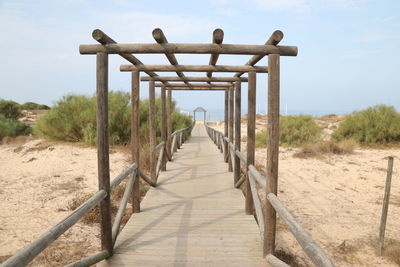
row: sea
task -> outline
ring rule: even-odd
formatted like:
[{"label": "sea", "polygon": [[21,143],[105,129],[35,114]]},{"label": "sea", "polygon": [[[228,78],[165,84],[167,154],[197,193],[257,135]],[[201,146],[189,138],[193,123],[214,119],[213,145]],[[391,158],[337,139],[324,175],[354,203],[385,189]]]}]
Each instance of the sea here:
[{"label": "sea", "polygon": [[[341,115],[348,114],[352,113],[352,111],[344,110],[288,110],[284,109],[280,111],[281,116],[282,115],[310,115],[314,117],[320,117],[331,114]],[[223,121],[224,119],[224,110],[222,109],[208,109],[206,115],[206,119],[209,121]],[[199,120],[203,120],[204,116],[203,113],[196,113],[196,119]],[[257,109],[256,112],[258,114],[265,115],[266,111],[262,109]],[[248,113],[246,109],[242,109],[242,116],[244,116]],[[183,113],[193,115],[193,113],[182,110]]]}]

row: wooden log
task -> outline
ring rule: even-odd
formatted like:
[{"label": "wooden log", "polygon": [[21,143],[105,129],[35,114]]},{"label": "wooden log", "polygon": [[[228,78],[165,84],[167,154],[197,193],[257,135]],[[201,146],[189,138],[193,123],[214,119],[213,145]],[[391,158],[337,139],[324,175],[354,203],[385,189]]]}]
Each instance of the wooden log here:
[{"label": "wooden log", "polygon": [[171,156],[177,151],[177,147],[176,143],[177,139],[176,141],[176,135],[173,135],[172,143],[171,152]]},{"label": "wooden log", "polygon": [[[249,165],[254,165],[255,159],[255,137],[256,115],[256,72],[249,72],[248,77],[249,80],[248,85],[248,105],[247,128],[247,156],[246,175],[249,170]],[[254,207],[249,180],[249,178],[247,174],[246,185],[245,204],[245,208],[246,214],[252,215],[254,211]]]},{"label": "wooden log", "polygon": [[[280,56],[276,54],[268,55],[268,65],[271,71],[268,76],[268,128],[267,151],[266,176],[266,196],[270,193],[277,195],[278,179],[279,144],[279,116],[280,82]],[[265,219],[266,223],[265,226],[264,249],[264,257],[268,254],[274,254],[275,250],[276,222],[276,213],[272,206],[267,202],[265,206]]]},{"label": "wooden log", "polygon": [[149,135],[150,157],[150,177],[156,182],[157,182],[156,173],[156,157],[155,153],[156,139],[156,115],[155,96],[155,92],[154,81],[150,81],[149,84]]},{"label": "wooden log", "polygon": [[58,223],[43,234],[37,239],[31,243],[11,257],[4,262],[3,262],[1,266],[4,267],[25,266],[41,252],[45,249],[55,240],[71,227],[80,219],[96,206],[99,203],[107,197],[107,193],[103,188],[90,198],[84,203]]},{"label": "wooden log", "polygon": [[328,267],[333,267],[334,265],[327,255],[325,253],[313,240],[284,206],[275,194],[270,193],[266,196],[268,201],[280,216],[287,226],[303,249],[303,250],[308,256],[315,265],[315,266]]},{"label": "wooden log", "polygon": [[[167,143],[167,128],[166,123],[167,125],[166,119],[167,121],[166,114],[166,91],[165,87],[162,87],[161,90],[161,134],[161,138],[163,142]],[[166,160],[165,153],[163,153],[162,163],[161,167],[161,171],[166,171]],[[164,144],[163,149],[166,149],[166,147]]]},{"label": "wooden log", "polygon": [[[229,87],[229,119],[228,134],[229,142],[233,144],[233,125],[234,119],[233,117],[235,113],[234,112],[234,107],[233,103],[234,103],[235,92],[233,88],[234,87]],[[233,167],[232,156],[231,150],[229,150],[229,155],[230,155],[228,163],[228,171],[233,171]]]},{"label": "wooden log", "polygon": [[[132,75],[131,80],[131,103],[132,107],[131,112],[131,134],[132,156],[132,161],[139,165],[140,161],[140,137],[139,133],[140,123],[139,113],[140,113],[139,109],[140,99],[140,73],[137,71],[133,71],[131,75]],[[140,193],[140,183],[139,179],[136,179],[133,187],[132,196],[132,210],[134,214],[140,212],[140,202],[141,198]]]},{"label": "wooden log", "polygon": [[[235,142],[235,151],[240,151],[241,149],[241,81],[240,83],[239,81],[235,83],[235,136],[234,134]],[[235,183],[239,180],[240,176],[240,159],[235,152],[234,157],[234,181]]]},{"label": "wooden log", "polygon": [[147,176],[139,169],[139,174],[141,178],[151,186],[153,187],[157,187],[157,183],[155,183],[152,179]]},{"label": "wooden log", "polygon": [[[221,87],[230,87],[233,85],[230,83],[214,83],[210,84],[206,83],[197,83],[195,84],[191,83],[187,84],[179,83],[171,83],[167,86],[170,88],[183,87],[189,87],[187,88],[194,87],[205,87],[209,88],[214,87],[212,88]],[[157,83],[156,82],[155,87],[165,87],[165,85],[161,83]]]},{"label": "wooden log", "polygon": [[167,149],[169,153],[169,160],[172,160],[172,154],[171,150],[172,140],[172,109],[173,111],[172,102],[172,91],[170,90],[168,90],[167,97],[168,98],[167,105]]},{"label": "wooden log", "polygon": [[156,180],[155,178],[156,182],[157,182],[159,174],[160,170],[161,172],[163,162],[164,154],[165,149],[164,144],[161,150],[160,150],[156,166]]},{"label": "wooden log", "polygon": [[253,165],[249,165],[248,169],[252,174],[255,180],[261,185],[262,189],[266,190],[266,181],[265,177],[261,175],[258,171]]},{"label": "wooden log", "polygon": [[[270,37],[266,42],[265,45],[276,45],[282,40],[284,36],[282,31],[278,30],[275,30]],[[253,66],[259,62],[264,56],[260,55],[255,55],[245,64],[248,66]],[[235,77],[239,77],[245,72],[239,72],[235,74]]]},{"label": "wooden log", "polygon": [[[216,28],[213,33],[213,38],[212,42],[215,44],[222,44],[224,36],[224,33],[222,29]],[[209,62],[209,65],[216,65],[217,61],[219,57],[219,54],[211,54]],[[212,76],[212,72],[207,72],[207,77],[211,78]]]},{"label": "wooden log", "polygon": [[130,178],[127,184],[117,212],[112,229],[112,236],[113,244],[115,244],[118,235],[120,231],[120,227],[122,219],[125,213],[126,208],[128,201],[131,196],[133,189],[134,184],[137,179],[137,172],[135,171],[136,172],[132,173]]},{"label": "wooden log", "polygon": [[257,187],[253,176],[252,175],[250,171],[247,174],[248,180],[250,185],[253,202],[257,218],[258,225],[259,227],[261,240],[263,240],[264,236],[264,226],[265,228],[264,221],[264,216],[261,202],[259,198]]},{"label": "wooden log", "polygon": [[[157,43],[162,44],[166,44],[169,42],[160,28],[157,28],[153,30],[152,34]],[[178,65],[178,62],[174,54],[172,53],[165,53],[166,56],[169,62],[173,65]],[[184,78],[185,76],[182,72],[178,71],[176,72],[179,77]],[[188,82],[184,82],[187,83],[188,85]]]},{"label": "wooden log", "polygon": [[146,77],[141,77],[141,81],[149,81],[151,80],[165,82],[181,81],[196,82],[237,82],[235,81],[247,82],[248,80],[247,78],[237,77],[201,77],[185,76],[183,79],[182,77],[166,76],[153,77],[145,76]]},{"label": "wooden log", "polygon": [[182,54],[221,54],[244,55],[260,55],[279,54],[283,56],[297,56],[298,50],[296,46],[285,46],[263,45],[224,44],[205,44],[197,43],[193,44],[189,43],[175,43],[159,44],[138,43],[134,44],[109,44],[105,46],[93,44],[86,44],[78,46],[81,55],[103,53],[112,54],[163,54],[167,53]]},{"label": "wooden log", "polygon": [[186,87],[166,87],[166,90],[181,91],[221,91],[225,90],[225,87],[205,87],[190,86]]},{"label": "wooden log", "polygon": [[109,253],[105,250],[104,250],[90,256],[83,258],[73,263],[65,265],[65,267],[88,267],[94,265],[99,262],[109,257]]},{"label": "wooden log", "polygon": [[207,65],[135,65],[120,65],[120,71],[147,71],[170,72],[175,72],[179,71],[192,72],[210,72],[208,71],[215,72],[245,72],[254,71],[260,73],[268,73],[268,67],[256,66],[255,67],[251,66],[245,66],[223,65],[217,65],[213,66]]},{"label": "wooden log", "polygon": [[246,174],[243,174],[240,178],[234,185],[235,188],[240,188],[240,187],[246,179]]},{"label": "wooden log", "polygon": [[379,239],[379,245],[378,249],[379,255],[383,256],[382,255],[383,250],[384,246],[384,241],[386,225],[389,203],[391,184],[392,175],[393,171],[393,157],[389,157],[388,160],[387,176],[386,179],[385,190],[383,202],[381,220],[380,224]]},{"label": "wooden log", "polygon": [[134,163],[132,164],[118,175],[118,176],[111,181],[110,186],[110,191],[111,191],[116,187],[129,175],[138,169],[138,164],[136,163]]},{"label": "wooden log", "polygon": [[235,151],[236,156],[246,165],[247,165],[247,159],[245,155],[241,152],[239,151]]},{"label": "wooden log", "polygon": [[274,255],[268,254],[266,257],[267,262],[271,265],[273,266],[271,267],[289,267],[291,266],[287,264],[276,257]]},{"label": "wooden log", "polygon": [[110,183],[109,158],[108,127],[108,55],[104,53],[97,54],[96,75],[96,91],[97,96],[96,109],[97,137],[97,147],[98,169],[98,176],[99,190],[105,190],[107,194],[104,200],[100,202],[101,224],[101,246],[102,250],[107,250],[111,256],[113,252],[111,214]]},{"label": "wooden log", "polygon": [[[228,127],[229,109],[229,104],[228,106],[229,100],[229,89],[225,89],[225,98],[224,117],[224,137],[228,137]],[[223,138],[224,144],[224,158],[225,162],[228,162],[227,157],[228,153],[228,144]]]}]

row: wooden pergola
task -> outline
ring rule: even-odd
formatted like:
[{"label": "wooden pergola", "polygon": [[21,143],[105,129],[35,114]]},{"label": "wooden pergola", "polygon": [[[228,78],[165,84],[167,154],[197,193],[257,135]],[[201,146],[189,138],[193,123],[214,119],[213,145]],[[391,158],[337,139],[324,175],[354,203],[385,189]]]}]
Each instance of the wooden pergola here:
[{"label": "wooden pergola", "polygon": [[202,107],[197,107],[197,108],[193,110],[193,120],[196,121],[196,113],[199,112],[203,112],[204,118],[204,120],[203,118],[205,124],[206,120],[206,115],[207,111]]},{"label": "wooden pergola", "polygon": [[[131,73],[132,81],[131,85],[132,99],[132,162],[139,162],[139,95],[140,81],[149,82],[150,124],[150,147],[152,155],[156,146],[156,126],[155,87],[161,87],[161,136],[167,147],[166,152],[170,151],[172,126],[171,117],[172,90],[189,90],[214,91],[221,90],[225,92],[225,121],[224,136],[233,144],[235,150],[240,150],[241,134],[241,82],[248,82],[247,154],[246,159],[247,171],[249,166],[255,164],[255,130],[256,108],[256,73],[268,73],[268,134],[266,172],[266,195],[272,193],[277,194],[278,176],[280,75],[280,56],[297,56],[298,48],[294,46],[279,46],[284,34],[278,30],[274,32],[263,45],[234,44],[223,44],[224,33],[220,28],[213,31],[212,43],[169,43],[162,30],[157,28],[152,33],[156,43],[119,44],[99,29],[94,30],[92,36],[99,44],[80,45],[79,49],[81,54],[91,54],[97,57],[97,131],[99,189],[104,189],[108,194],[110,190],[109,163],[109,148],[107,135],[108,121],[107,115],[108,75],[108,54],[118,54],[132,64],[120,66],[120,71]],[[273,254],[275,249],[276,212],[269,202],[265,199],[264,250],[264,255]],[[102,248],[112,254],[113,248],[113,240],[111,230],[110,198],[106,197],[101,203],[102,223]],[[174,54],[210,54],[209,65],[180,65]],[[219,55],[252,55],[248,62],[243,66],[223,65],[217,65]],[[240,181],[240,158],[236,154],[229,156],[228,142],[224,142],[225,159],[229,164],[229,170],[234,171],[234,183]],[[164,54],[171,65],[147,65],[131,54]],[[247,214],[254,214],[254,206],[250,184],[246,177],[246,193],[245,210]],[[139,179],[136,179],[133,190],[133,211],[140,212]],[[206,76],[198,77],[186,76],[183,72],[205,72]],[[233,77],[222,77],[212,76],[216,72],[234,73]],[[151,156],[151,178],[156,177],[155,170],[155,158]],[[268,56],[268,66],[255,66],[264,56]],[[177,76],[160,76],[155,72],[175,72]],[[141,72],[148,75],[141,77]],[[248,77],[242,77],[246,72]]]}]

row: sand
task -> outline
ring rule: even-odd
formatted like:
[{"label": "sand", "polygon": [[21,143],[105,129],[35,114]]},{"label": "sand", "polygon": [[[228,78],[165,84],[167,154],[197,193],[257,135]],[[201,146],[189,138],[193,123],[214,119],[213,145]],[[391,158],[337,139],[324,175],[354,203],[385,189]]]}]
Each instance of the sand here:
[{"label": "sand", "polygon": [[[42,233],[72,212],[68,208],[68,203],[77,195],[87,193],[93,193],[97,191],[97,158],[95,149],[79,145],[51,143],[40,139],[32,139],[25,143],[0,145],[0,259],[4,260],[7,256],[12,255],[35,239]],[[52,249],[47,250],[31,265],[36,266],[50,265],[50,263],[59,260],[63,263],[62,259],[66,257],[56,253],[68,253],[70,257],[76,254],[89,254],[99,250],[100,245],[99,236],[99,227],[95,224],[89,225],[79,222],[57,240]],[[121,152],[113,152],[110,156],[111,177],[113,178],[128,165],[128,156]],[[71,261],[77,257],[71,257]]]},{"label": "sand", "polygon": [[[393,257],[400,261],[400,224],[398,220],[400,216],[400,148],[385,149],[357,148],[352,154],[340,155],[328,154],[318,158],[298,158],[293,156],[299,148],[286,148],[280,147],[279,166],[279,181],[278,196],[288,209],[321,247],[327,252],[337,266],[399,266],[400,262],[394,263]],[[388,156],[394,156],[394,168],[388,218],[386,229],[386,256],[382,257],[377,255],[376,251],[386,174]],[[288,230],[282,221],[278,219],[277,248],[296,258],[300,265],[312,265],[293,236]],[[336,128],[341,118],[316,121],[319,125],[324,127],[324,140]],[[265,170],[266,160],[266,148],[256,148],[256,166]],[[246,148],[246,120],[242,122],[242,148]],[[266,119],[257,121],[257,132],[265,128]],[[218,123],[213,127],[223,132],[223,123]],[[265,195],[260,189],[259,194],[263,199]]]}]

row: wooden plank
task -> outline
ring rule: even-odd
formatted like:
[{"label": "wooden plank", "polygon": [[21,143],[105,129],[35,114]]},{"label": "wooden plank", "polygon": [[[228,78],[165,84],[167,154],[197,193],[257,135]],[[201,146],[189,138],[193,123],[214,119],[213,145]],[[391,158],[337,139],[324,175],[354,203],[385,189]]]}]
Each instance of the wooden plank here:
[{"label": "wooden plank", "polygon": [[[268,127],[267,152],[266,175],[266,196],[270,193],[277,195],[278,179],[279,144],[279,124],[280,78],[280,56],[276,54],[268,56],[268,65],[271,71],[268,76]],[[276,223],[276,213],[272,206],[267,202],[265,206],[265,219],[266,223],[265,226],[264,249],[264,255],[270,254],[274,255],[275,249]]]},{"label": "wooden plank", "polygon": [[[240,83],[239,81],[235,83],[235,152],[236,150],[240,151],[241,149],[241,81]],[[234,153],[234,183],[237,183],[240,177],[240,158]]]},{"label": "wooden plank", "polygon": [[[248,86],[248,106],[247,129],[247,160],[246,173],[248,173],[248,165],[254,165],[255,159],[255,138],[256,116],[256,72],[249,72],[248,79],[249,79]],[[246,193],[245,208],[246,214],[253,214],[254,208],[250,185],[248,176],[247,175],[246,184]]]},{"label": "wooden plank", "polygon": [[282,219],[285,223],[303,249],[304,251],[315,265],[315,266],[328,267],[333,267],[334,265],[327,255],[325,253],[313,240],[308,234],[301,226],[284,206],[280,201],[277,196],[273,193],[269,193],[267,196],[268,201],[279,214]]},{"label": "wooden plank", "polygon": [[222,65],[217,65],[213,66],[207,65],[135,65],[121,65],[119,70],[123,72],[126,71],[147,71],[170,72],[180,72],[178,71],[193,72],[245,72],[254,71],[260,73],[268,73],[268,67],[264,67],[256,66],[255,67],[249,66],[244,66]]},{"label": "wooden plank", "polygon": [[185,76],[184,78],[180,77],[168,76],[151,77],[148,77],[144,76],[146,77],[141,77],[141,81],[148,81],[152,79],[155,81],[160,81],[164,82],[173,81],[179,81],[200,82],[237,82],[235,81],[247,82],[248,80],[247,78],[237,77],[200,77],[194,76],[196,77],[190,76]]},{"label": "wooden plank", "polygon": [[107,194],[103,201],[100,202],[101,224],[101,246],[102,250],[107,250],[111,256],[113,252],[112,232],[111,215],[110,182],[109,157],[108,126],[108,55],[104,53],[97,54],[96,73],[96,95],[97,93],[96,110],[97,136],[97,148],[98,170],[98,176],[99,190],[105,190]]},{"label": "wooden plank", "polygon": [[116,54],[163,54],[167,53],[182,54],[221,54],[244,55],[260,55],[279,54],[283,56],[297,56],[298,50],[296,46],[285,46],[263,45],[253,45],[231,44],[207,44],[195,43],[197,44],[178,43],[156,44],[137,43],[135,44],[108,44],[108,46],[88,44],[80,45],[79,50],[80,54],[95,54],[99,53]]},{"label": "wooden plank", "polygon": [[[140,123],[139,113],[140,95],[140,74],[137,70],[131,73],[131,103],[132,107],[131,112],[131,137],[132,161],[139,165],[140,159],[140,137],[139,133]],[[140,212],[140,198],[141,200],[140,191],[140,182],[137,178],[133,186],[132,197],[132,209],[133,213]]]},{"label": "wooden plank", "polygon": [[156,143],[156,115],[155,96],[155,92],[154,81],[150,81],[149,84],[149,135],[150,165],[150,177],[157,183],[157,177],[156,163],[157,165],[156,157],[155,153],[156,153],[155,149]]},{"label": "wooden plank", "polygon": [[191,137],[174,156],[174,160],[168,164],[168,171],[160,173],[158,187],[149,190],[142,202],[142,212],[133,215],[120,234],[116,244],[114,256],[103,262],[98,266],[113,266],[121,264],[148,266],[171,266],[183,264],[187,266],[237,266],[238,262],[244,266],[265,266],[266,262],[262,255],[262,244],[256,222],[253,217],[246,215],[243,211],[243,197],[241,192],[232,186],[232,176],[224,168],[223,156],[219,153],[216,147],[207,136],[205,128],[201,121],[197,121]]},{"label": "wooden plank", "polygon": [[385,190],[383,202],[381,218],[379,234],[379,245],[378,249],[379,255],[382,255],[383,250],[384,246],[384,240],[386,225],[389,203],[391,184],[392,175],[393,171],[393,157],[389,156],[388,159],[387,177],[386,178]]}]

